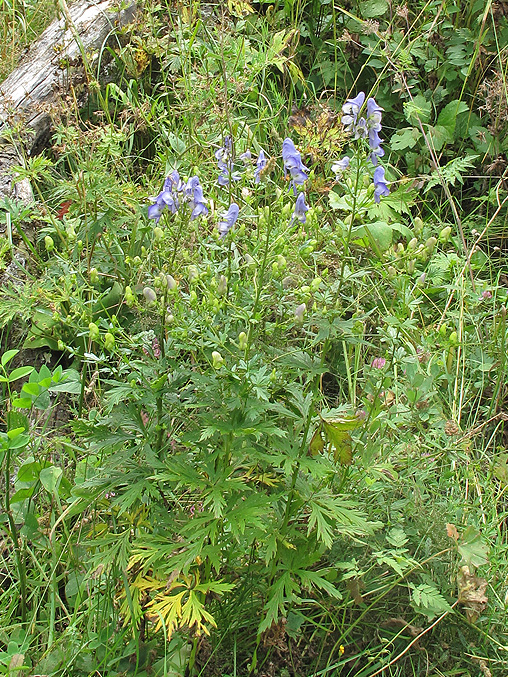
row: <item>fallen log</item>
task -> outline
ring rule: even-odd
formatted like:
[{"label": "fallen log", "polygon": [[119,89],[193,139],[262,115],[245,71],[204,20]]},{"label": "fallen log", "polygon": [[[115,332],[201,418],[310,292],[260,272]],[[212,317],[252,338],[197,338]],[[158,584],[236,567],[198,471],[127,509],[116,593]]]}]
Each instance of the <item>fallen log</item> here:
[{"label": "fallen log", "polygon": [[98,54],[117,27],[130,22],[134,18],[135,2],[130,1],[120,9],[114,0],[83,0],[68,8],[64,0],[59,1],[63,16],[52,23],[29,49],[20,64],[0,86],[0,198],[7,197],[27,203],[33,198],[28,180],[13,184],[9,168],[23,163],[23,151],[28,154],[35,154],[43,148],[49,137],[51,128],[50,107],[78,83],[87,83],[91,70],[96,64]]}]

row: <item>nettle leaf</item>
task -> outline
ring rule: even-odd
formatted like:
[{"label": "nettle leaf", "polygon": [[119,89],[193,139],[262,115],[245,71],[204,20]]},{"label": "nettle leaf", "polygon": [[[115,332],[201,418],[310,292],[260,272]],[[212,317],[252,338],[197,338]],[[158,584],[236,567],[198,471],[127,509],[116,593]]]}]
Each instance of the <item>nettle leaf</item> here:
[{"label": "nettle leaf", "polygon": [[466,103],[462,101],[450,101],[440,112],[437,119],[436,126],[444,127],[453,142],[456,127],[457,117],[462,113],[468,112],[469,109]]},{"label": "nettle leaf", "polygon": [[[425,99],[424,95],[419,94],[410,101],[404,103],[403,105],[405,118],[410,123],[416,123],[420,122],[425,124],[429,122],[432,108],[431,103]],[[406,131],[405,129],[400,131]]]},{"label": "nettle leaf", "polygon": [[[422,136],[421,131],[415,127],[409,127],[397,131],[391,138],[390,143],[392,150],[405,150],[414,148]],[[331,191],[329,195],[333,195]]]},{"label": "nettle leaf", "polygon": [[441,614],[448,611],[452,611],[452,608],[445,598],[435,587],[428,584],[423,584],[417,585],[410,583],[409,586],[412,590],[411,599],[411,605],[417,612],[426,615],[429,621]]}]

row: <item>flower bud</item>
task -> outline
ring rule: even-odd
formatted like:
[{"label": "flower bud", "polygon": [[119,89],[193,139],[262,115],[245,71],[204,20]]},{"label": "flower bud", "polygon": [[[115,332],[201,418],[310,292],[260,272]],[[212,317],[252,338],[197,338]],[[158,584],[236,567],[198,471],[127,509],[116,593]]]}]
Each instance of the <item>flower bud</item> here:
[{"label": "flower bud", "polygon": [[439,238],[441,242],[445,243],[449,241],[451,235],[452,229],[450,226],[446,226],[446,227],[442,229],[439,235]]},{"label": "flower bud", "polygon": [[407,249],[410,250],[415,250],[418,245],[418,239],[415,237],[410,240],[407,246]]},{"label": "flower bud", "polygon": [[110,352],[114,350],[115,346],[115,339],[113,335],[109,332],[107,332],[104,336],[104,349]]},{"label": "flower bud", "polygon": [[155,303],[157,299],[156,293],[153,289],[149,287],[145,287],[143,290],[143,295],[148,304],[151,305],[155,304]]},{"label": "flower bud", "polygon": [[422,287],[424,286],[426,278],[426,272],[422,273],[418,279],[417,284]]},{"label": "flower bud", "polygon": [[280,270],[282,270],[286,268],[287,262],[284,256],[282,255],[278,255],[277,258],[277,265]]},{"label": "flower bud", "polygon": [[197,301],[197,295],[195,291],[193,290],[192,290],[189,295],[189,301],[191,305],[194,305]]},{"label": "flower bud", "polygon": [[170,312],[168,312],[165,317],[165,320],[166,324],[170,325],[174,323],[175,319],[172,313]]},{"label": "flower bud", "polygon": [[390,279],[394,278],[397,274],[397,273],[396,269],[392,266],[388,266],[387,271],[388,276]]},{"label": "flower bud", "polygon": [[162,229],[158,226],[153,229],[154,240],[156,241],[160,241],[163,237],[164,233]]},{"label": "flower bud", "polygon": [[317,291],[321,285],[322,281],[321,277],[317,277],[312,280],[312,281],[310,285],[310,289],[313,293]]},{"label": "flower bud", "polygon": [[245,332],[241,332],[238,337],[239,344],[240,350],[245,350],[247,347],[247,335]]},{"label": "flower bud", "polygon": [[425,246],[430,255],[432,253],[437,243],[437,239],[436,238],[432,236],[426,241]]},{"label": "flower bud", "polygon": [[172,275],[168,274],[166,276],[167,287],[169,291],[174,291],[178,288],[178,284],[176,280],[174,279]]},{"label": "flower bud", "polygon": [[213,351],[212,354],[212,364],[214,369],[218,370],[222,367],[224,363],[224,359],[218,351]]},{"label": "flower bud", "polygon": [[99,281],[99,274],[97,269],[95,268],[91,268],[89,272],[90,282],[93,284],[97,284]]},{"label": "flower bud", "polygon": [[66,234],[68,239],[70,243],[72,243],[76,241],[76,233],[73,225],[71,224],[67,224],[66,227]]},{"label": "flower bud", "polygon": [[65,351],[65,346],[64,342],[60,339],[58,339],[57,346],[58,350],[62,352]]},{"label": "flower bud", "polygon": [[409,274],[413,274],[415,269],[415,261],[414,259],[410,259],[407,263],[407,270]]},{"label": "flower bud", "polygon": [[52,237],[48,235],[44,238],[45,247],[47,252],[49,253],[54,250],[54,241]]},{"label": "flower bud", "polygon": [[222,296],[226,293],[228,284],[228,281],[226,277],[227,276],[221,275],[218,282],[217,289],[217,294],[218,296]]},{"label": "flower bud", "polygon": [[448,338],[449,342],[452,346],[456,347],[459,345],[458,336],[457,332],[456,331],[452,331],[454,332],[451,332]]},{"label": "flower bud", "polygon": [[91,341],[96,341],[99,337],[100,331],[99,333],[99,328],[96,323],[90,322],[88,326],[89,332],[89,337]]},{"label": "flower bud", "polygon": [[196,283],[199,278],[199,272],[196,266],[194,265],[189,265],[188,268],[188,273],[189,283],[192,284]]},{"label": "flower bud", "polygon": [[125,291],[125,302],[128,307],[132,307],[135,303],[136,299],[135,295],[134,295],[130,286],[126,286]]},{"label": "flower bud", "polygon": [[414,230],[417,236],[418,235],[423,231],[424,225],[424,224],[423,220],[419,217],[415,217],[414,221],[413,222]]},{"label": "flower bud", "polygon": [[79,253],[81,253],[84,245],[82,240],[78,240],[77,243],[78,254]]},{"label": "flower bud", "polygon": [[306,305],[307,304],[303,303],[298,306],[297,307],[294,312],[295,318],[298,323],[303,323],[304,317],[306,310]]}]

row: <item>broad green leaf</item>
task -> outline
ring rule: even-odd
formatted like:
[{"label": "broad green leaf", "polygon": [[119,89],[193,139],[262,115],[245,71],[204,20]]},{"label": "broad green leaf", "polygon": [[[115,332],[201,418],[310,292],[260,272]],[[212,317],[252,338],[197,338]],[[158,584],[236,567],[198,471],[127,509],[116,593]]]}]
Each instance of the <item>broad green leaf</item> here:
[{"label": "broad green leaf", "polygon": [[14,369],[9,375],[9,381],[11,382],[23,377],[31,373],[35,369],[31,366],[24,366]]},{"label": "broad green leaf", "polygon": [[2,366],[4,367],[18,354],[19,350],[13,349],[11,349],[2,354],[0,361]]},{"label": "broad green leaf", "polygon": [[27,366],[25,367],[18,367],[17,369],[13,369],[9,375],[9,381],[15,381],[19,378],[23,378],[23,376],[28,376],[29,373],[30,375],[35,368]]},{"label": "broad green leaf", "polygon": [[392,245],[393,227],[389,224],[382,221],[378,221],[367,225],[357,226],[352,229],[352,234],[353,238],[360,238],[368,243],[371,237],[379,249],[386,251]]},{"label": "broad green leaf", "polygon": [[360,6],[361,12],[363,18],[373,18],[383,16],[387,12],[388,8],[388,3],[384,0],[363,0]]},{"label": "broad green leaf", "polygon": [[30,408],[32,405],[32,399],[30,398],[14,398],[11,402],[12,406],[15,408]]},{"label": "broad green leaf", "polygon": [[27,488],[22,488],[15,492],[10,500],[11,504],[21,502],[27,499],[27,498],[31,498],[35,490],[35,485]]},{"label": "broad green leaf", "polygon": [[37,396],[40,392],[41,388],[38,383],[25,383],[22,388],[22,392],[25,392],[32,396]]},{"label": "broad green leaf", "polygon": [[40,480],[45,489],[50,493],[53,494],[55,493],[57,489],[61,479],[63,473],[62,469],[55,466],[51,466],[40,471]]}]

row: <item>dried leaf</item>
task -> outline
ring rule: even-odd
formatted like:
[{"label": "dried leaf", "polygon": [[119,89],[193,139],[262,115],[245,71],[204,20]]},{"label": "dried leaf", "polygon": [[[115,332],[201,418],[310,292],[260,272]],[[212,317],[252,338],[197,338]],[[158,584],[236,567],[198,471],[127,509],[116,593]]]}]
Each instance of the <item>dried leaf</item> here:
[{"label": "dried leaf", "polygon": [[447,523],[446,525],[446,529],[448,537],[454,539],[456,543],[457,542],[459,538],[459,533],[455,525],[453,524]]},{"label": "dried leaf", "polygon": [[363,603],[364,599],[361,593],[361,587],[363,587],[361,580],[357,578],[351,578],[347,580],[346,586],[349,592],[355,603],[359,605]]},{"label": "dried leaf", "polygon": [[488,602],[488,598],[486,594],[488,583],[486,579],[480,578],[472,573],[467,565],[461,568],[457,576],[459,602],[463,605],[469,622],[474,623],[485,609]]}]

